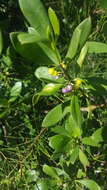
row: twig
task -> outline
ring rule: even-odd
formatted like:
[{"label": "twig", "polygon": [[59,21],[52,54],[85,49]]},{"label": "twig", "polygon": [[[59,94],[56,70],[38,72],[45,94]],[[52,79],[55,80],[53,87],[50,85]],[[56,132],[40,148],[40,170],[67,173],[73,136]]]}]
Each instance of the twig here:
[{"label": "twig", "polygon": [[100,108],[106,106],[106,104],[102,104],[98,105],[91,105],[87,107],[82,107],[79,109],[83,112],[89,112],[94,110],[98,108]]}]

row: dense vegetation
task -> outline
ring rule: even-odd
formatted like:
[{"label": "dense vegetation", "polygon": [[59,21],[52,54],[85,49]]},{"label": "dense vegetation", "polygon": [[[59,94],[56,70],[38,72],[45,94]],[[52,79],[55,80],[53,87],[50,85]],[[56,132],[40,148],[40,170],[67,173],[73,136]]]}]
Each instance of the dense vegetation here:
[{"label": "dense vegetation", "polygon": [[106,190],[107,188],[107,4],[106,0],[48,0],[21,0],[17,1],[11,0],[0,0],[0,190],[54,190]]}]

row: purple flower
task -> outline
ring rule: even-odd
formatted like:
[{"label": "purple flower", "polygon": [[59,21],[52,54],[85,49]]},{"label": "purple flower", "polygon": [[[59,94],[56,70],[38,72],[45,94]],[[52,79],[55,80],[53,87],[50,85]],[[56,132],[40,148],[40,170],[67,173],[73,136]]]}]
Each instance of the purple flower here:
[{"label": "purple flower", "polygon": [[70,84],[68,85],[64,88],[62,88],[62,93],[65,93],[63,94],[68,93],[72,91],[72,85]]}]

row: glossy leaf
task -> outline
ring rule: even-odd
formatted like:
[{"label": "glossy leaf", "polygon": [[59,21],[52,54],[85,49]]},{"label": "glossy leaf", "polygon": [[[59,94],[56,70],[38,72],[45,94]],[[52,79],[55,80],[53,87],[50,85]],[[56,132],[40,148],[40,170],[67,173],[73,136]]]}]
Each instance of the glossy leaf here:
[{"label": "glossy leaf", "polygon": [[54,51],[45,44],[41,42],[36,42],[30,43],[28,42],[27,44],[27,40],[26,38],[26,42],[25,44],[21,44],[19,40],[18,41],[18,36],[22,34],[23,33],[16,32],[14,32],[10,34],[10,38],[13,46],[18,53],[25,58],[26,58],[26,59],[38,64],[53,64],[51,63],[58,64],[59,62],[59,61],[57,57],[57,56]]},{"label": "glossy leaf", "polygon": [[41,80],[45,80],[52,81],[52,82],[56,81],[56,78],[53,76],[49,74],[49,68],[47,67],[40,67],[36,69],[35,74],[36,77]]},{"label": "glossy leaf", "polygon": [[50,111],[48,113],[45,117],[42,123],[42,126],[45,127],[49,127],[54,125],[59,122],[62,118],[62,114],[63,116],[62,111],[62,105],[60,105],[62,104],[58,105],[55,107]]},{"label": "glossy leaf", "polygon": [[78,28],[76,28],[73,33],[73,36],[72,36],[70,44],[68,50],[66,57],[66,58],[70,58],[70,59],[74,58],[75,54],[76,55],[78,48],[81,34],[81,30]]},{"label": "glossy leaf", "polygon": [[101,190],[100,186],[94,181],[89,179],[84,179],[80,180],[77,180],[75,181],[83,185],[90,190]]},{"label": "glossy leaf", "polygon": [[1,55],[3,48],[3,41],[2,32],[0,28],[0,55]]},{"label": "glossy leaf", "polygon": [[49,6],[48,12],[49,18],[52,25],[53,29],[55,35],[58,36],[60,35],[60,28],[59,21],[54,10],[50,7]]},{"label": "glossy leaf", "polygon": [[47,15],[46,11],[41,1],[42,0],[19,0],[19,4],[22,12],[27,20],[30,24],[30,25],[36,29],[39,34],[45,38],[47,38],[47,28],[51,26],[50,25],[49,19]]},{"label": "glossy leaf", "polygon": [[80,149],[79,150],[79,159],[80,161],[84,167],[85,169],[88,165],[89,167],[89,162],[87,157],[84,152]]}]

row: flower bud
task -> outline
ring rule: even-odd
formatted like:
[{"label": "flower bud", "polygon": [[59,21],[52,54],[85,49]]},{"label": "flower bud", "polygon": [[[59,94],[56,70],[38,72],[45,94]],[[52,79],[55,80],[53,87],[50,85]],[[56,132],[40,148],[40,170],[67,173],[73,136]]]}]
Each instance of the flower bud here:
[{"label": "flower bud", "polygon": [[82,79],[78,78],[77,78],[73,81],[75,82],[74,87],[76,89],[77,89],[82,85],[80,84],[84,81]]},{"label": "flower bud", "polygon": [[58,76],[58,72],[53,68],[49,68],[48,71],[49,74],[53,76]]},{"label": "flower bud", "polygon": [[60,62],[61,67],[64,69],[66,69],[66,66],[63,61],[61,64]]},{"label": "flower bud", "polygon": [[71,86],[73,85],[69,84],[64,88],[62,88],[62,93],[65,93],[63,94],[71,92],[73,87]]}]

